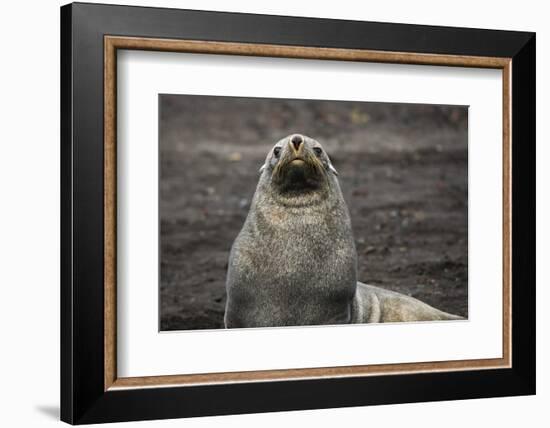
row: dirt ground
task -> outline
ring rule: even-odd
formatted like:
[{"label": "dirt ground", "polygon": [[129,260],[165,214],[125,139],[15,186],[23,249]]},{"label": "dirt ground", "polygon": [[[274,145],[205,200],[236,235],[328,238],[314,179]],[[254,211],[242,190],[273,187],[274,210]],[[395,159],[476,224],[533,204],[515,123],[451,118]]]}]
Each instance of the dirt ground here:
[{"label": "dirt ground", "polygon": [[468,155],[467,107],[396,104],[162,95],[159,99],[160,113],[160,223],[161,243],[160,330],[222,329],[225,300],[225,279],[229,250],[245,219],[258,178],[258,170],[271,146],[280,138],[295,132],[309,135],[322,143],[339,173],[340,183],[350,210],[358,255],[358,280],[413,296],[443,310],[464,316],[468,316],[468,235],[467,176]]}]

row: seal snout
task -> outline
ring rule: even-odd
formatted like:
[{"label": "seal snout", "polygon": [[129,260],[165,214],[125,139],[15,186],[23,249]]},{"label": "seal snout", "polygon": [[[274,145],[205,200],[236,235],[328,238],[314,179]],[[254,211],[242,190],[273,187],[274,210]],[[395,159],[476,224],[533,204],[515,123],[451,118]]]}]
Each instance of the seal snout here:
[{"label": "seal snout", "polygon": [[295,134],[290,138],[289,143],[295,154],[298,154],[303,146],[304,140],[303,136],[298,134]]}]

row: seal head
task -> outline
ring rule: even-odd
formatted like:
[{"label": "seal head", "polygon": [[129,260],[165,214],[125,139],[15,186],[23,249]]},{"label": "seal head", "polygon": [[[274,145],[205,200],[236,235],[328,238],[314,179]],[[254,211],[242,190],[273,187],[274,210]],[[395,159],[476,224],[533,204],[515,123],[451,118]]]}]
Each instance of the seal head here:
[{"label": "seal head", "polygon": [[270,166],[272,171],[272,180],[274,185],[281,193],[285,193],[289,196],[300,196],[306,193],[310,193],[323,189],[323,183],[327,178],[327,169],[335,170],[332,166],[328,157],[319,143],[313,139],[296,134],[278,143],[273,147],[272,151],[266,160],[266,164]]}]

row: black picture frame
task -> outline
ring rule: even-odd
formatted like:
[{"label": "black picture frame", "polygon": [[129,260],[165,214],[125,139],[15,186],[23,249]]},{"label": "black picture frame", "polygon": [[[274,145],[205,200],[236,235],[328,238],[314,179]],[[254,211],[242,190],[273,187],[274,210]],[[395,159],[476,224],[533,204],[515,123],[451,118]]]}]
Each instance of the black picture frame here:
[{"label": "black picture frame", "polygon": [[[61,7],[61,420],[77,424],[338,407],[535,394],[535,392],[535,64],[535,33],[259,15],[75,3]],[[104,390],[104,221],[104,126],[104,35],[358,49],[436,54],[505,57],[512,59],[512,366],[505,369],[456,371],[374,376],[118,390]]]}]

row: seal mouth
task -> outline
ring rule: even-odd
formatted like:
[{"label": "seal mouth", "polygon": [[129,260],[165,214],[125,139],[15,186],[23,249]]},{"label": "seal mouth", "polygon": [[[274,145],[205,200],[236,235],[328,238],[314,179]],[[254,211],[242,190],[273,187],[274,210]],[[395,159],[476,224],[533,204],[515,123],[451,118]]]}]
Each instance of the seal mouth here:
[{"label": "seal mouth", "polygon": [[281,159],[274,169],[272,176],[274,183],[282,193],[289,193],[298,194],[313,191],[320,188],[326,178],[324,167],[317,158],[309,156],[290,156],[285,159]]}]

